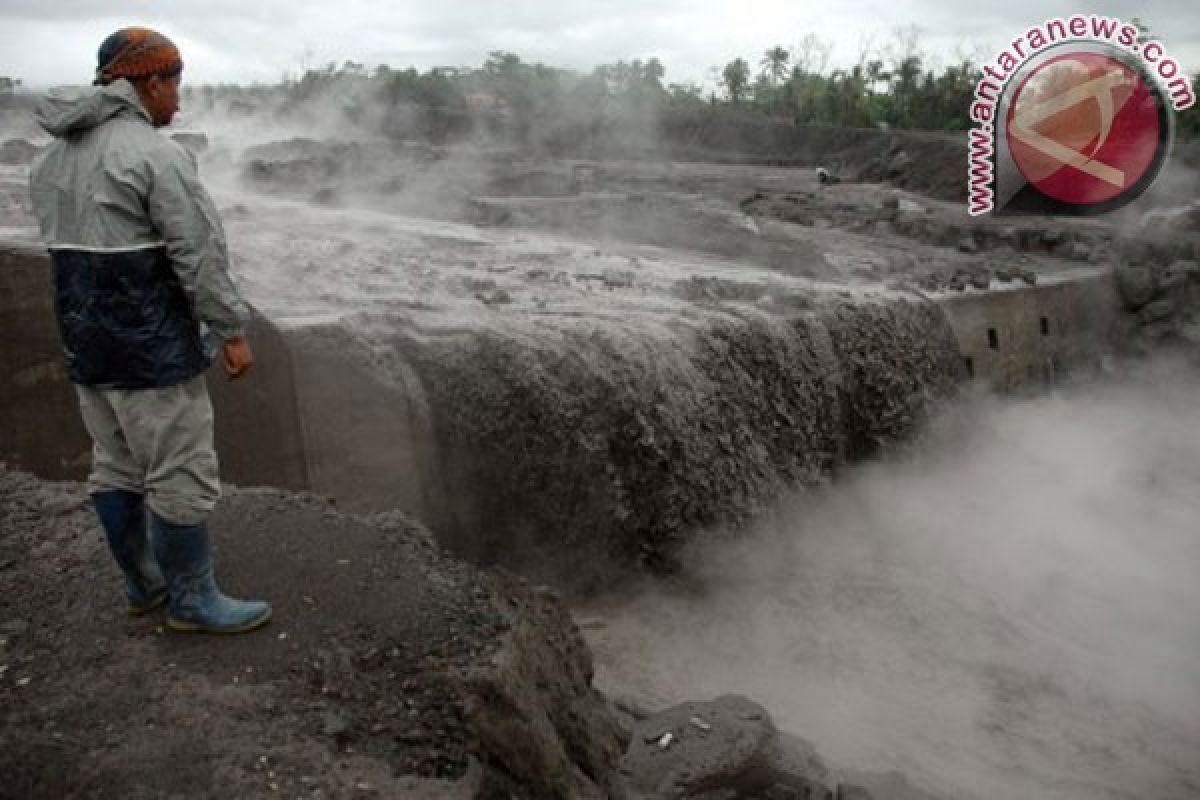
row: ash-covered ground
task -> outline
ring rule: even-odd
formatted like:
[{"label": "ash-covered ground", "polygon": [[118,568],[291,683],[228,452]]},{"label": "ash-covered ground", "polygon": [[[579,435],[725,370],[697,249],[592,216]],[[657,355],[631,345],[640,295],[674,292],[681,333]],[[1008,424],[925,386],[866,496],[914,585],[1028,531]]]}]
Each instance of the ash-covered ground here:
[{"label": "ash-covered ground", "polygon": [[[212,131],[200,161],[226,221],[238,284],[270,319],[291,332],[333,325],[351,333],[372,365],[389,379],[398,354],[415,360],[455,434],[474,444],[503,502],[487,510],[498,524],[515,507],[581,547],[635,522],[642,545],[679,544],[699,528],[713,531],[683,551],[681,575],[580,607],[605,691],[643,709],[739,691],[769,706],[781,728],[806,736],[841,767],[902,771],[919,788],[953,798],[1198,798],[1200,632],[1197,628],[1195,509],[1194,380],[1169,369],[1029,400],[968,402],[899,456],[841,473],[834,484],[791,497],[795,485],[820,483],[862,430],[861,456],[919,430],[955,384],[953,343],[926,300],[943,292],[1002,291],[1108,268],[1123,260],[1162,266],[1198,257],[1194,172],[1167,172],[1160,195],[1106,220],[968,219],[960,204],[899,187],[947,185],[963,165],[912,158],[901,135],[866,165],[842,164],[844,182],[823,186],[811,169],[687,162],[535,158],[503,149],[306,138],[248,125]],[[0,235],[32,238],[21,147],[12,147],[12,165],[0,166]],[[21,725],[44,728],[37,756],[52,765],[63,718],[26,708]],[[306,730],[340,730],[316,702],[292,722]],[[283,771],[308,787],[353,790],[342,778]],[[766,520],[731,544],[724,525],[752,514]],[[846,389],[845,374],[888,389],[874,396]],[[519,467],[553,462],[558,484]],[[818,322],[782,332],[779,320],[805,314]],[[408,745],[401,737],[383,761],[404,764]],[[132,635],[138,651],[159,646],[149,630]],[[111,647],[83,653],[109,670]],[[249,788],[253,763],[228,766]],[[901,329],[904,359],[890,356]]]}]

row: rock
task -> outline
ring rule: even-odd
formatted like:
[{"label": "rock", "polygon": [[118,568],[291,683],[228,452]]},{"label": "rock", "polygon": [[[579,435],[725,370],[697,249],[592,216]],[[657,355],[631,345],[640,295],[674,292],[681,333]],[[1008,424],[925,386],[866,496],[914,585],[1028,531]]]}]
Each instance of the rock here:
[{"label": "rock", "polygon": [[[454,679],[460,692],[467,697],[464,708],[465,720],[492,761],[535,796],[550,798],[602,798],[617,795],[615,768],[629,739],[629,732],[620,727],[603,697],[591,686],[593,668],[590,651],[564,605],[547,594],[535,591],[519,579],[504,573],[495,579],[493,589],[506,607],[520,610],[499,652],[485,666],[472,669]],[[642,746],[658,751],[657,745],[641,742]]]},{"label": "rock", "polygon": [[913,163],[913,159],[905,150],[901,149],[890,158],[885,169],[885,177],[890,179],[904,176]]},{"label": "rock", "polygon": [[1138,264],[1120,263],[1115,270],[1118,293],[1127,310],[1136,311],[1153,299],[1158,290],[1157,280],[1153,270],[1147,266]]},{"label": "rock", "polygon": [[1145,305],[1138,313],[1139,320],[1143,325],[1166,319],[1174,313],[1176,308],[1176,303],[1172,300],[1168,298],[1163,298]]},{"label": "rock", "polygon": [[349,730],[350,726],[348,721],[340,715],[332,712],[327,712],[322,719],[322,727],[321,731],[323,735],[337,737],[345,735]]},{"label": "rock", "polygon": [[822,166],[816,167],[816,176],[819,184],[824,185],[830,185],[840,182],[838,176],[828,168]]},{"label": "rock", "polygon": [[[620,763],[630,776],[630,788],[653,797],[666,797],[677,791],[704,788],[737,788],[739,779],[757,761],[763,760],[775,735],[774,727],[762,708],[745,697],[728,694],[709,703],[686,703],[663,711],[638,725],[630,746]],[[666,751],[645,743],[645,736],[665,730],[678,732],[678,744]],[[693,717],[703,717],[714,728],[711,732],[703,733],[691,727],[688,721]],[[748,719],[754,713],[757,719]]]},{"label": "rock", "polygon": [[[743,696],[727,695],[707,703],[685,703],[666,710],[638,724],[631,744],[621,763],[633,794],[648,798],[703,797],[744,796],[791,798],[832,799],[832,793],[825,785],[829,773],[811,746],[802,740],[778,732],[766,710]],[[656,745],[652,736],[665,730],[674,735],[672,747],[664,751]],[[708,729],[694,724],[698,720],[704,722]]]},{"label": "rock", "polygon": [[978,245],[973,235],[965,235],[958,240],[957,249],[961,252],[970,254],[974,254],[978,252]]}]

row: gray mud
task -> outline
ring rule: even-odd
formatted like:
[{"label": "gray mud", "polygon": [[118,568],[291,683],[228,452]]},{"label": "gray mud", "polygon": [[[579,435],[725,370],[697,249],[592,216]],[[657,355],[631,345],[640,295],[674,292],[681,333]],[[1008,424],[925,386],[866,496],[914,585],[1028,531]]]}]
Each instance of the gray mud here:
[{"label": "gray mud", "polygon": [[847,461],[875,454],[881,445],[909,435],[956,386],[961,367],[953,335],[936,305],[906,297],[887,302],[834,304],[828,309],[786,319],[745,308],[728,308],[717,319],[624,330],[575,325],[529,331],[527,336],[480,334],[395,342],[422,380],[450,483],[474,488],[470,522],[451,527],[474,535],[450,541],[455,550],[475,560],[513,564],[584,592],[610,577],[601,567],[639,564],[660,569],[670,567],[692,532],[713,526],[738,524],[766,508],[792,487],[813,484]]}]

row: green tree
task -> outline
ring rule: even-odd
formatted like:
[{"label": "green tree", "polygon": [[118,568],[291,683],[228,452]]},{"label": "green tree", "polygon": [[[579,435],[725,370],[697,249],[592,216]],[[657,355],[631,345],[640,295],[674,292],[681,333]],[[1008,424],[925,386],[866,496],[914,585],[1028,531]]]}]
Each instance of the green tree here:
[{"label": "green tree", "polygon": [[788,76],[790,55],[788,51],[779,45],[766,50],[760,63],[762,74],[767,80],[771,87],[777,87]]},{"label": "green tree", "polygon": [[731,102],[735,105],[740,105],[746,97],[750,78],[750,70],[749,65],[744,59],[739,57],[725,66],[722,72],[722,82],[725,87]]}]

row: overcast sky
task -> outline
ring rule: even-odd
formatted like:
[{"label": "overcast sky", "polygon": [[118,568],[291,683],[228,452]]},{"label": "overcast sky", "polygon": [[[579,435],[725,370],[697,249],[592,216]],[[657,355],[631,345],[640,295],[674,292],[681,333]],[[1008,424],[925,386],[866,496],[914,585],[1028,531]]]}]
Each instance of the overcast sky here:
[{"label": "overcast sky", "polygon": [[1190,73],[1200,70],[1200,14],[1195,0],[1110,0],[1087,7],[1062,0],[1015,0],[972,2],[957,0],[842,0],[823,4],[778,0],[719,2],[715,0],[461,0],[457,2],[257,0],[129,0],[119,3],[90,0],[0,0],[0,74],[21,78],[30,86],[91,82],[97,46],[110,31],[129,25],[149,25],[171,36],[184,50],[187,83],[275,81],[304,67],[352,60],[372,66],[382,63],[397,66],[481,65],[489,51],[502,49],[518,53],[524,60],[582,69],[619,60],[657,56],[667,68],[667,82],[708,82],[712,68],[742,55],[756,68],[764,50],[775,44],[791,47],[811,32],[834,43],[832,66],[854,64],[863,45],[887,46],[896,27],[915,25],[921,30],[920,47],[945,63],[962,54],[989,60],[1006,40],[1048,17],[1087,11],[1144,20]]}]

